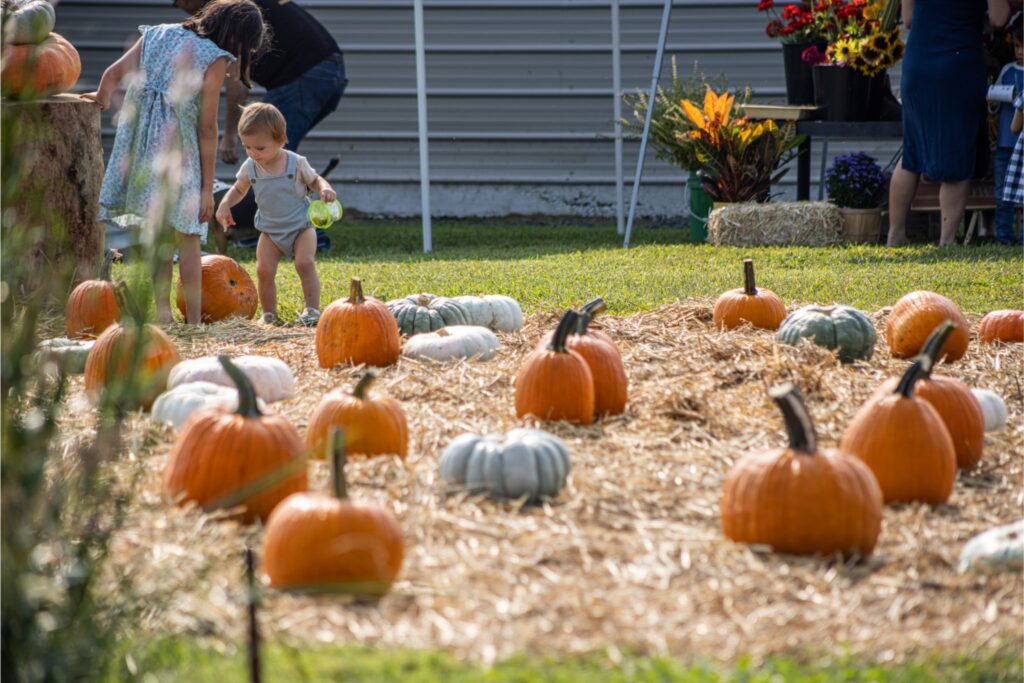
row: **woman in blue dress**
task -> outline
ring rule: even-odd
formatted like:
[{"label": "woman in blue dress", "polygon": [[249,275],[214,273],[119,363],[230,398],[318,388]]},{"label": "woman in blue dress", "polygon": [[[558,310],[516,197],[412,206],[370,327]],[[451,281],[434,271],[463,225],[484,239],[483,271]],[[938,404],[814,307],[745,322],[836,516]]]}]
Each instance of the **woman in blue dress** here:
[{"label": "woman in blue dress", "polygon": [[889,246],[900,246],[906,242],[906,218],[921,174],[940,184],[941,235],[940,245],[952,245],[963,216],[971,179],[985,171],[976,167],[977,146],[980,132],[985,124],[987,79],[982,42],[985,12],[994,26],[1002,26],[1009,18],[1010,10],[1007,0],[902,0],[902,14],[905,26],[910,30],[902,70],[901,90],[903,109],[903,156],[893,173],[890,186],[890,223],[888,242]]}]

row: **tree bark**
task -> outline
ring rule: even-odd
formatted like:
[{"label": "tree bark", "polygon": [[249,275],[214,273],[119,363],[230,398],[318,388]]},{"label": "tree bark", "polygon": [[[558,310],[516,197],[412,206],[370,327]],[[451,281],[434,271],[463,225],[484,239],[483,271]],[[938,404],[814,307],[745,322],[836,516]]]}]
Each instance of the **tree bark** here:
[{"label": "tree bark", "polygon": [[68,281],[64,278],[69,272],[72,284],[97,276],[102,259],[104,231],[98,220],[98,200],[104,172],[100,110],[96,104],[75,95],[63,94],[36,101],[4,101],[5,134],[10,135],[5,164],[16,164],[15,177],[17,188],[4,210],[14,210],[10,220],[4,219],[5,229],[28,231],[30,247],[22,250],[27,258],[31,257],[35,277],[29,286]]}]

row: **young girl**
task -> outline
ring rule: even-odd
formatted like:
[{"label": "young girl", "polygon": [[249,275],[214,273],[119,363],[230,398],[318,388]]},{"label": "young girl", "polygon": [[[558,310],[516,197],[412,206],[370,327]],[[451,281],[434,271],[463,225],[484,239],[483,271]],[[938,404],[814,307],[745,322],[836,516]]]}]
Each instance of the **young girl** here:
[{"label": "young girl", "polygon": [[236,175],[236,181],[222,199],[216,213],[217,221],[226,229],[234,223],[230,209],[241,200],[252,186],[257,207],[255,227],[261,233],[257,247],[257,269],[259,298],[264,312],[261,322],[274,325],[281,324],[277,311],[275,278],[278,264],[282,257],[293,254],[295,268],[302,285],[305,309],[299,317],[300,325],[315,326],[320,316],[320,282],[315,268],[316,234],[309,221],[307,189],[317,192],[322,200],[329,203],[336,199],[336,194],[327,182],[313,170],[304,157],[284,149],[286,141],[286,122],[280,111],[271,104],[258,103],[244,107],[238,126],[239,135],[248,157]]},{"label": "young girl", "polygon": [[1017,136],[1015,145],[1007,169],[1003,190],[1003,200],[1019,208],[1024,200],[1024,131],[1024,94],[1017,94],[1014,103],[1015,110],[1011,125],[1011,132]]},{"label": "young girl", "polygon": [[[134,215],[173,228],[179,252],[179,273],[185,293],[187,323],[200,323],[201,297],[200,245],[214,211],[212,190],[218,135],[217,116],[220,92],[229,62],[237,59],[240,79],[248,86],[249,64],[264,44],[266,31],[260,9],[250,0],[214,0],[185,23],[138,27],[143,36],[119,59],[104,72],[97,91],[83,96],[97,102],[103,111],[109,107],[111,94],[122,80],[132,72],[139,71],[127,91],[100,194],[101,220]],[[156,311],[160,324],[174,322],[169,299],[172,267],[169,247],[162,256],[155,278]]]}]

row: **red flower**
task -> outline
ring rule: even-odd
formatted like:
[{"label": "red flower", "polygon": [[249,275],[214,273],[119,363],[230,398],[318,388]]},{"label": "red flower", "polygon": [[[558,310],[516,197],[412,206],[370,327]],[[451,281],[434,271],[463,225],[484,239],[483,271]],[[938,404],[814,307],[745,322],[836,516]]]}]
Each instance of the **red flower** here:
[{"label": "red flower", "polygon": [[788,26],[781,28],[778,32],[780,36],[787,36],[793,33],[794,29]]},{"label": "red flower", "polygon": [[802,10],[799,6],[790,4],[786,6],[783,11],[782,14],[783,19],[788,20],[792,20],[800,15]]},{"label": "red flower", "polygon": [[774,0],[761,0],[758,5],[758,11],[766,11],[774,7]]},{"label": "red flower", "polygon": [[812,45],[802,52],[802,60],[812,65],[817,64],[822,64],[827,62],[827,55],[819,50],[816,46]]},{"label": "red flower", "polygon": [[781,21],[776,20],[772,20],[766,27],[765,31],[767,36],[771,38],[774,38],[778,36],[782,27]]}]

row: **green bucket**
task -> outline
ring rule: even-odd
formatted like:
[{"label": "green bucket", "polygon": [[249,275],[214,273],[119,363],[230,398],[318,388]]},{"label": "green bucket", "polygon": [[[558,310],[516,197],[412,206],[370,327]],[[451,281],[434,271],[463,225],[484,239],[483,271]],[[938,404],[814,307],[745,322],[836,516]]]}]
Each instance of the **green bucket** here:
[{"label": "green bucket", "polygon": [[690,200],[689,206],[690,218],[689,222],[691,242],[698,243],[705,242],[707,237],[707,219],[713,204],[710,198],[702,188],[699,177],[696,172],[690,172],[687,182]]}]

